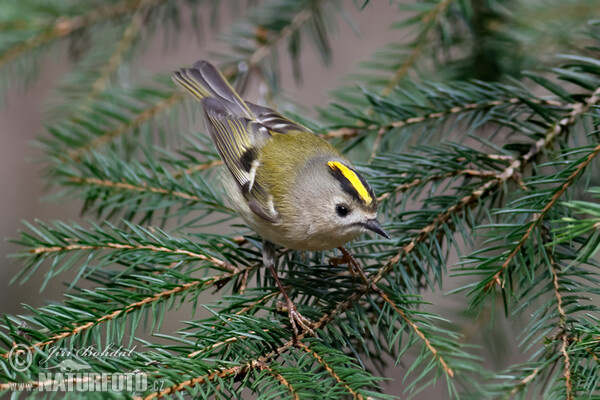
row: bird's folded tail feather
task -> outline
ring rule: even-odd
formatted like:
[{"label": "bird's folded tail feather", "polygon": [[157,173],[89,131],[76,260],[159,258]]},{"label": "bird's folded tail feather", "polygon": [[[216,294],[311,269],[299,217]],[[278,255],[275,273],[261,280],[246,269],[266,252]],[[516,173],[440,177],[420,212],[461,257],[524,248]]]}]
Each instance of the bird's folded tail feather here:
[{"label": "bird's folded tail feather", "polygon": [[220,101],[222,106],[230,113],[235,116],[247,118],[251,120],[256,119],[251,110],[230,85],[218,69],[213,65],[206,61],[201,60],[194,64],[193,68],[184,68],[174,73],[173,76],[174,81],[180,85],[199,100],[206,98],[213,98]]}]

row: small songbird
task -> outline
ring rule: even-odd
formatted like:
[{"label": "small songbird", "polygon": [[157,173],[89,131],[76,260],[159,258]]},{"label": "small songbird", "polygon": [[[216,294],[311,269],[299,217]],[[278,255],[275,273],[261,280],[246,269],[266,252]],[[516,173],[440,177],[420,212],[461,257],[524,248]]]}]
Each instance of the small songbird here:
[{"label": "small songbird", "polygon": [[310,332],[309,321],[299,313],[287,294],[275,271],[276,253],[273,244],[297,250],[317,251],[341,247],[364,232],[371,231],[390,239],[377,220],[377,200],[372,189],[346,158],[329,143],[301,125],[268,108],[244,101],[235,91],[216,67],[205,61],[199,61],[191,68],[185,68],[173,73],[173,79],[201,102],[210,135],[228,171],[224,184],[232,206],[249,226],[263,238],[263,261],[270,269],[286,301],[292,329],[298,334],[297,325]]}]

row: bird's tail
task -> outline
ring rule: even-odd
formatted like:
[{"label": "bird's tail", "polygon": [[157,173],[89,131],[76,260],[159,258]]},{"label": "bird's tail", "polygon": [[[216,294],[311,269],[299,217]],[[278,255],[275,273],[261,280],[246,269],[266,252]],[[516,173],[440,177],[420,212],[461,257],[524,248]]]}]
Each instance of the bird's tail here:
[{"label": "bird's tail", "polygon": [[206,98],[213,98],[219,101],[223,107],[227,109],[232,115],[254,119],[255,116],[246,104],[235,91],[216,67],[207,61],[202,60],[195,63],[192,68],[185,68],[175,72],[171,78],[199,100]]}]

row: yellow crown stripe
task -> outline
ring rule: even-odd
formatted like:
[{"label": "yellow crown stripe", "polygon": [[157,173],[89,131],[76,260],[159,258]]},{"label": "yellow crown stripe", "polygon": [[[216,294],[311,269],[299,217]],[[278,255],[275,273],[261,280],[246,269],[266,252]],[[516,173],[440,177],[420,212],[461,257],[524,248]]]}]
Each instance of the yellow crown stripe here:
[{"label": "yellow crown stripe", "polygon": [[361,199],[368,205],[372,202],[372,198],[369,193],[369,192],[360,179],[356,173],[341,163],[336,161],[330,161],[326,164],[332,169],[338,169],[342,174],[350,183],[356,191]]}]

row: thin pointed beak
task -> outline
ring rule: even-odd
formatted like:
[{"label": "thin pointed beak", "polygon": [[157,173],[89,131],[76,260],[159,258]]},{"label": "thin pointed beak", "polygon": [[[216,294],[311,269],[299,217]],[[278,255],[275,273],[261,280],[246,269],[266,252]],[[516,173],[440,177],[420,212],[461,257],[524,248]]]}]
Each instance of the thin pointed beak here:
[{"label": "thin pointed beak", "polygon": [[390,239],[390,236],[384,231],[379,222],[375,219],[371,219],[364,223],[364,227],[382,236],[387,239]]}]

